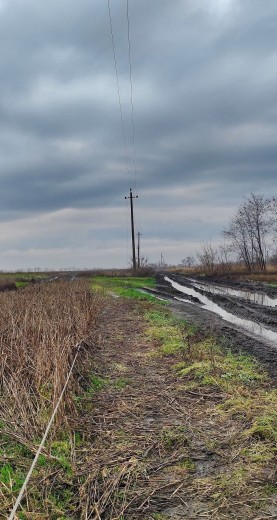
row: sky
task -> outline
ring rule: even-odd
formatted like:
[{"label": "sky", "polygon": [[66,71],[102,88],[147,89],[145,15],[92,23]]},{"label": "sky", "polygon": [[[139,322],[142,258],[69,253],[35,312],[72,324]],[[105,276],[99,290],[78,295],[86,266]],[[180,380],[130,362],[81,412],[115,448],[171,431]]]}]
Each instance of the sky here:
[{"label": "sky", "polygon": [[251,193],[276,194],[277,146],[277,1],[270,0],[129,0],[130,44],[135,155],[133,145],[133,136],[126,0],[110,0],[125,142],[122,131],[107,0],[0,0],[0,270],[119,267],[128,266],[131,257],[129,201],[125,199],[131,187],[138,198],[135,202],[135,230],[141,232],[141,252],[151,262],[159,261],[161,253],[167,263],[178,264],[186,256],[195,254],[205,240],[217,244],[221,239],[221,232],[245,197]]}]

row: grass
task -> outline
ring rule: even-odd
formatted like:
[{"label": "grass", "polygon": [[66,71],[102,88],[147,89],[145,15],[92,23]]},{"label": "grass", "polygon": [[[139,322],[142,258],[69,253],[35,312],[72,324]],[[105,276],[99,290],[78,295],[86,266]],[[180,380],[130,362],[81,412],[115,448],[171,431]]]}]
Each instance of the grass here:
[{"label": "grass", "polygon": [[[19,518],[30,518],[29,511],[34,517],[43,510],[46,518],[67,518],[67,514],[76,510],[77,492],[82,480],[75,468],[75,453],[77,445],[83,442],[75,431],[80,419],[87,409],[79,406],[75,396],[87,395],[87,388],[91,392],[88,401],[104,386],[105,381],[93,374],[93,359],[91,351],[91,342],[97,345],[98,335],[96,331],[97,321],[105,305],[103,297],[89,290],[89,283],[83,280],[30,285],[23,290],[0,293],[0,352],[1,356],[0,379],[0,464],[0,509],[7,514],[28,471],[35,452],[66,380],[78,344],[82,344],[68,388],[61,403],[44,450],[33,473],[32,484],[28,492],[28,500],[23,499]],[[41,485],[44,489],[42,495]]]},{"label": "grass", "polygon": [[[268,376],[255,358],[247,354],[236,354],[220,345],[216,341],[213,337],[197,337],[197,327],[187,326],[185,322],[171,317],[167,312],[162,309],[148,312],[144,315],[151,326],[145,332],[152,337],[159,340],[160,350],[163,352],[169,341],[173,343],[173,352],[180,351],[184,359],[175,364],[175,368],[180,378],[187,380],[185,381],[193,380],[199,385],[207,386],[212,385],[227,393],[234,393],[234,395],[239,395],[247,390],[258,388],[269,382]],[[265,400],[274,399],[275,391],[265,394]],[[191,337],[193,340],[193,348],[191,348],[190,342]]]},{"label": "grass", "polygon": [[243,386],[255,386],[257,381],[262,381],[266,378],[263,371],[259,369],[254,359],[247,355],[239,355],[234,354],[230,351],[225,352],[214,344],[213,340],[208,339],[198,344],[198,359],[188,364],[186,360],[178,365],[178,372],[181,377],[190,377],[197,381],[202,385],[214,385],[226,392],[233,391],[235,386],[239,389]]},{"label": "grass", "polygon": [[90,394],[92,394],[92,395],[103,389],[107,383],[108,382],[104,379],[98,376],[93,374],[90,379],[89,390]]},{"label": "grass", "polygon": [[29,282],[27,281],[17,281],[15,282],[16,288],[23,288],[27,286]]},{"label": "grass", "polygon": [[[227,348],[223,337],[221,342],[211,335],[182,320],[173,317],[167,309],[151,302],[141,304],[146,324],[145,336],[155,355],[149,362],[164,364],[172,372],[170,378],[176,377],[176,385],[173,399],[168,402],[176,411],[176,421],[178,421],[180,411],[185,411],[187,419],[184,424],[167,424],[160,430],[158,446],[163,457],[172,456],[172,465],[163,469],[170,479],[174,473],[177,478],[186,479],[186,495],[196,497],[201,503],[206,502],[208,511],[212,511],[215,519],[232,517],[243,508],[247,518],[258,518],[257,510],[266,510],[266,500],[277,493],[274,477],[275,469],[277,430],[277,391],[273,389],[268,375],[254,358],[245,354],[236,354]],[[163,519],[168,517],[161,512],[151,513],[150,518]],[[202,460],[207,464],[207,469],[200,471]],[[178,391],[181,396],[181,409],[178,405]],[[216,466],[211,464],[216,458]],[[168,373],[165,369],[165,382]],[[114,285],[120,284],[118,279]],[[107,287],[112,288],[108,282]]]},{"label": "grass", "polygon": [[161,435],[161,441],[163,446],[168,449],[180,447],[187,445],[188,441],[187,432],[186,428],[181,426],[177,426],[175,427],[167,427],[162,430]]},{"label": "grass", "polygon": [[112,293],[118,296],[123,297],[135,299],[143,301],[156,301],[155,297],[149,294],[142,292],[143,288],[155,288],[155,278],[151,277],[119,277],[115,276],[111,277],[107,276],[94,276],[92,279],[92,288],[93,288],[99,291],[104,291]]},{"label": "grass", "polygon": [[[146,316],[148,324],[146,335],[155,341],[161,355],[170,354],[180,359],[174,364],[173,368],[182,382],[180,388],[184,393],[210,396],[210,404],[206,411],[208,419],[218,424],[218,433],[210,440],[208,431],[205,443],[221,446],[221,435],[224,430],[230,428],[230,424],[236,424],[236,435],[230,438],[228,449],[230,458],[234,457],[234,461],[222,475],[204,477],[204,478],[195,477],[193,484],[204,497],[207,489],[217,501],[227,497],[236,497],[244,493],[248,496],[252,493],[257,494],[257,482],[260,482],[259,494],[268,495],[270,481],[269,474],[273,469],[276,456],[277,428],[277,389],[272,389],[268,375],[254,358],[245,354],[235,354],[217,343],[213,337],[202,337],[184,323],[171,317],[166,309],[147,311]],[[164,432],[166,443],[175,443],[175,435],[170,432]],[[220,394],[220,401],[213,402],[213,394]],[[272,494],[277,491],[273,485]],[[203,432],[204,440],[207,433]]]},{"label": "grass", "polygon": [[117,379],[114,384],[115,388],[119,389],[123,389],[127,386],[131,384],[130,383],[129,379],[122,377],[121,377]]},{"label": "grass", "polygon": [[[107,490],[118,489],[118,496],[113,495],[113,507],[116,502],[121,513],[129,491],[139,495],[134,487],[153,482],[153,490],[162,475],[166,486],[172,477],[185,482],[185,493],[207,503],[215,518],[228,518],[229,504],[246,504],[249,513],[277,493],[274,477],[277,448],[277,390],[273,388],[267,374],[253,357],[243,354],[234,354],[212,336],[208,336],[194,326],[172,316],[168,309],[144,298],[138,290],[145,286],[154,287],[155,278],[93,277],[93,294],[84,281],[27,286],[23,291],[0,294],[0,351],[1,355],[0,382],[1,399],[0,412],[0,509],[7,515],[26,475],[75,351],[74,347],[82,338],[86,341],[55,424],[37,464],[27,498],[23,500],[19,518],[50,518],[64,520],[83,517],[89,492],[98,494],[98,488],[90,485],[93,474],[98,484]],[[104,341],[98,329],[98,320],[106,305],[107,291],[122,297],[140,299],[135,306],[137,319],[143,316],[144,332],[139,332],[140,341],[155,352],[155,358],[144,356],[145,368],[165,365],[161,375],[164,380],[162,400],[154,385],[150,387],[148,412],[157,411],[156,419],[164,412],[164,421],[155,433],[152,424],[150,437],[145,437],[138,418],[134,435],[128,422],[113,430],[113,422],[123,409],[131,419],[140,400],[134,399],[128,410],[126,396],[135,392],[135,373],[127,374],[127,360],[115,357],[105,371],[97,369],[97,344]],[[94,403],[99,397],[101,405],[106,389],[116,406],[116,396],[122,396],[122,409],[116,407],[96,426]],[[108,464],[104,466],[95,457],[102,444],[105,451],[111,450]],[[201,463],[213,461],[216,456],[219,461],[213,471],[199,472]],[[148,517],[160,520],[167,518],[153,502],[154,512]],[[115,347],[121,333],[116,322],[114,338]],[[168,406],[171,411],[170,420],[161,406]],[[129,512],[117,516],[113,517],[129,520]],[[111,447],[112,437],[118,458]],[[152,468],[147,477],[146,464]],[[126,299],[124,305],[129,309],[129,303]]]},{"label": "grass", "polygon": [[[132,496],[133,477],[139,487],[147,474],[147,468],[152,467],[158,459],[160,472],[149,474],[148,478],[153,480],[153,486],[149,491],[149,518],[168,518],[167,514],[155,509],[154,488],[163,476],[166,482],[176,481],[176,489],[184,484],[185,501],[206,504],[205,513],[212,510],[214,518],[243,518],[229,514],[234,508],[242,509],[247,518],[259,518],[254,509],[265,508],[264,498],[275,493],[273,478],[276,450],[276,396],[266,373],[253,357],[243,354],[235,354],[222,345],[212,336],[208,336],[183,320],[175,319],[168,310],[153,303],[145,302],[138,304],[145,321],[144,338],[150,346],[145,353],[145,371],[148,363],[154,380],[154,369],[165,379],[159,400],[160,387],[152,389],[146,400],[149,404],[146,410],[153,410],[157,421],[162,417],[160,428],[154,431],[155,419],[151,425],[151,432],[146,451],[148,458],[132,457],[131,462],[135,464],[134,475],[130,473],[120,484],[118,493],[125,497]],[[123,423],[123,429],[114,434],[114,444],[121,454],[133,449],[134,440],[130,424]],[[132,415],[136,410],[137,401],[132,384],[134,377],[133,373],[129,381],[128,390],[134,400],[134,406],[127,411]],[[137,419],[137,424],[143,448],[145,440]],[[120,504],[120,497],[113,496],[113,504]],[[167,405],[173,411],[173,415],[167,415]],[[103,474],[105,479],[110,470],[109,465]],[[165,366],[161,373],[157,369],[158,365]],[[103,470],[97,482],[102,484]],[[132,517],[126,510],[126,520]],[[146,356],[154,351],[155,357]],[[124,464],[118,467],[125,471]],[[116,369],[122,365],[117,361]],[[151,505],[155,512],[151,514]],[[117,379],[113,385],[117,387]],[[110,485],[109,478],[106,485]]]},{"label": "grass", "polygon": [[145,333],[147,338],[151,341],[159,345],[163,354],[168,355],[174,354],[179,351],[184,352],[188,345],[188,338],[193,332],[193,328],[171,316],[169,312],[164,312],[163,310],[155,309],[154,310],[150,310],[145,313],[145,318],[148,322],[148,326]]},{"label": "grass", "polygon": [[[42,511],[49,514],[48,518],[56,518],[55,514],[59,509],[59,514],[66,514],[70,509],[73,513],[75,507],[73,479],[74,473],[74,464],[72,456],[72,444],[70,434],[61,434],[59,440],[48,440],[46,445],[47,455],[40,455],[32,477],[32,485],[28,493],[28,504],[23,499],[19,514],[19,518],[30,518],[28,511],[31,509],[35,515]],[[1,511],[8,511],[11,506],[11,498],[17,495],[24,481],[33,458],[32,452],[19,442],[14,442],[7,436],[1,435],[0,440],[2,447],[0,453],[0,458],[8,461],[1,466],[0,475],[1,505]],[[44,489],[42,495],[41,482],[44,482]]]}]

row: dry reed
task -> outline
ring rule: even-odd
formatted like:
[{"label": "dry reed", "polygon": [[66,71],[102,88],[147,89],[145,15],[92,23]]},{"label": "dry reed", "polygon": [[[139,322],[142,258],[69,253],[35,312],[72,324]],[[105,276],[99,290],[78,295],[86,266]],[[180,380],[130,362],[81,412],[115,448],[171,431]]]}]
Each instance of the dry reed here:
[{"label": "dry reed", "polygon": [[101,307],[101,297],[92,294],[85,280],[38,284],[28,287],[20,291],[0,294],[0,390],[1,394],[0,413],[1,429],[25,443],[25,444],[40,436],[58,399],[66,380],[69,369],[76,351],[76,345],[83,342],[75,374],[70,383],[70,391],[66,392],[56,420],[56,425],[66,427],[67,423],[67,415],[74,414],[74,403],[73,398],[74,390],[78,391],[78,375],[87,357],[87,350]]}]

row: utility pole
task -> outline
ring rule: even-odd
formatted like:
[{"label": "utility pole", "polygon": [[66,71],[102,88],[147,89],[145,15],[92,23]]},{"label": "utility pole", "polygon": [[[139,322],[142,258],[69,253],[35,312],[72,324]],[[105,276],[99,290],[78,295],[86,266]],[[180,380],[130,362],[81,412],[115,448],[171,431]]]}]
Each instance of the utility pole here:
[{"label": "utility pole", "polygon": [[134,196],[132,193],[132,189],[130,187],[130,195],[129,197],[125,197],[125,199],[130,199],[131,220],[132,242],[132,251],[133,265],[133,269],[136,270],[136,260],[135,241],[134,223],[133,204],[133,200],[134,198],[138,198],[138,196]]},{"label": "utility pole", "polygon": [[141,234],[139,231],[137,234],[138,238],[137,251],[137,265],[138,269],[141,267],[140,262],[140,240]]}]

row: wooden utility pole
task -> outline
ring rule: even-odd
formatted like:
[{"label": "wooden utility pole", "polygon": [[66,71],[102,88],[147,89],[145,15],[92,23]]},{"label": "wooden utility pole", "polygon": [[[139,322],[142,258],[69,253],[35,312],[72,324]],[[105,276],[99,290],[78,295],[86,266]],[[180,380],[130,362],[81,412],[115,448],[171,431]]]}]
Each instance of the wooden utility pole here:
[{"label": "wooden utility pole", "polygon": [[137,234],[138,238],[137,251],[137,265],[138,269],[141,267],[140,262],[140,240],[141,234],[139,231]]},{"label": "wooden utility pole", "polygon": [[136,270],[136,260],[135,241],[134,222],[133,204],[133,200],[134,198],[138,198],[138,196],[133,196],[131,187],[130,190],[130,195],[129,197],[125,197],[125,199],[130,199],[131,220],[132,242],[132,251],[133,265],[133,269]]}]

